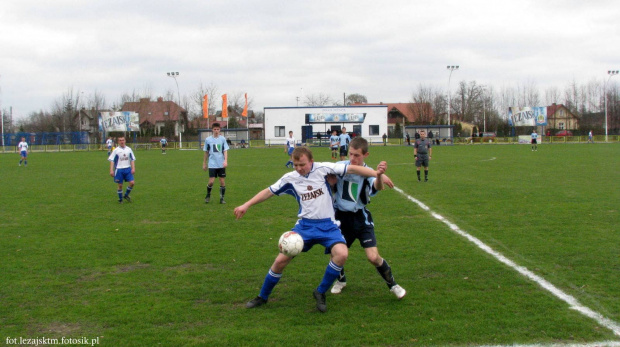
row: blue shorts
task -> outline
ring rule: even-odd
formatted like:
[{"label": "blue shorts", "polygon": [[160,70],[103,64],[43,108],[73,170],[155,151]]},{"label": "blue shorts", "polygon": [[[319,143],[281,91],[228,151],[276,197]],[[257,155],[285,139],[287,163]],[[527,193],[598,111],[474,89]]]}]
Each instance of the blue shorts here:
[{"label": "blue shorts", "polygon": [[294,147],[289,147],[288,150],[288,155],[291,156],[294,149]]},{"label": "blue shorts", "polygon": [[114,182],[119,183],[123,183],[123,181],[129,182],[134,181],[134,177],[132,173],[131,172],[131,168],[125,168],[123,169],[116,169],[115,173]]},{"label": "blue shorts", "polygon": [[22,158],[26,158],[27,156],[27,151],[20,151],[20,154]]},{"label": "blue shorts", "polygon": [[299,219],[292,230],[300,234],[304,241],[304,247],[302,251],[306,252],[312,248],[316,244],[320,244],[326,248],[325,254],[330,253],[333,246],[338,243],[347,244],[337,224],[332,219],[321,219],[317,220],[307,219]]}]

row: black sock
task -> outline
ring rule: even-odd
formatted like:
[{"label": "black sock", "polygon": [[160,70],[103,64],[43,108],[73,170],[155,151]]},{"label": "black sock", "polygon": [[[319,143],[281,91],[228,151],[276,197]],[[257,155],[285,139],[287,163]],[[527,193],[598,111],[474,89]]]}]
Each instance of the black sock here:
[{"label": "black sock", "polygon": [[379,273],[386,282],[389,288],[392,288],[396,283],[392,274],[391,268],[385,259],[384,258],[382,265],[376,268]]},{"label": "black sock", "polygon": [[417,174],[418,180],[420,180],[420,172],[418,169]]},{"label": "black sock", "polygon": [[207,196],[208,198],[211,194],[212,188],[213,187],[212,185],[208,185],[207,188]]},{"label": "black sock", "polygon": [[225,193],[225,188],[226,190],[225,186],[220,186],[220,196],[223,200]]},{"label": "black sock", "polygon": [[339,276],[337,280],[340,282],[346,282],[346,276],[344,271],[344,267],[340,272]]},{"label": "black sock", "polygon": [[424,170],[424,175],[426,180],[428,177],[428,170]]}]

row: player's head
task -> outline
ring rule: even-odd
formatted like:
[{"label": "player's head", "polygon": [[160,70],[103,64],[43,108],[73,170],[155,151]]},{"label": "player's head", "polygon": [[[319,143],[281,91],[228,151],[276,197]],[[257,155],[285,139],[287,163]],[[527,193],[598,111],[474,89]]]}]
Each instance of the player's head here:
[{"label": "player's head", "polygon": [[218,137],[221,129],[221,127],[219,123],[214,123],[212,126],[213,135],[216,137]]},{"label": "player's head", "polygon": [[292,157],[295,170],[301,175],[307,175],[310,171],[312,167],[313,159],[313,155],[311,150],[306,147],[296,147],[292,153]]},{"label": "player's head", "polygon": [[332,133],[333,135],[337,135],[337,130],[333,130]]},{"label": "player's head", "polygon": [[124,136],[122,136],[117,138],[118,145],[121,147],[125,147],[125,143],[126,141]]},{"label": "player's head", "polygon": [[346,129],[344,126],[342,129],[342,133],[346,133]]},{"label": "player's head", "polygon": [[419,134],[421,138],[425,138],[426,137],[426,133],[425,130],[421,130],[420,129]]},{"label": "player's head", "polygon": [[349,147],[350,145],[349,152],[349,160],[352,165],[363,165],[365,158],[369,155],[368,150],[368,144],[367,140],[359,136],[357,136],[350,142]]},{"label": "player's head", "polygon": [[22,142],[25,141],[25,137],[22,137],[21,140]]}]

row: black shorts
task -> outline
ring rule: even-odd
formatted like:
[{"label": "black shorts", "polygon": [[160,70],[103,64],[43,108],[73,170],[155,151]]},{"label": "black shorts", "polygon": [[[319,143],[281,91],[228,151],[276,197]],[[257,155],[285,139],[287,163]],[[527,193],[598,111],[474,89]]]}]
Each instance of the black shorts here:
[{"label": "black shorts", "polygon": [[346,241],[348,249],[354,243],[357,238],[360,242],[360,245],[364,248],[377,247],[377,241],[374,231],[374,227],[371,214],[367,209],[363,209],[356,212],[347,212],[336,210],[335,218],[340,221],[341,225],[340,226],[341,231]]},{"label": "black shorts", "polygon": [[341,146],[339,150],[340,152],[340,156],[346,156],[348,155],[348,151],[347,147],[343,146]]},{"label": "black shorts", "polygon": [[164,143],[165,144],[161,144],[161,147],[164,148],[168,145]]},{"label": "black shorts", "polygon": [[429,166],[429,156],[427,155],[418,155],[415,162],[415,166],[418,167],[422,167],[420,166],[427,167]]},{"label": "black shorts", "polygon": [[537,140],[536,139],[532,139],[531,142],[531,144],[537,144]]},{"label": "black shorts", "polygon": [[209,177],[218,177],[225,178],[226,176],[226,169],[224,168],[209,168]]}]

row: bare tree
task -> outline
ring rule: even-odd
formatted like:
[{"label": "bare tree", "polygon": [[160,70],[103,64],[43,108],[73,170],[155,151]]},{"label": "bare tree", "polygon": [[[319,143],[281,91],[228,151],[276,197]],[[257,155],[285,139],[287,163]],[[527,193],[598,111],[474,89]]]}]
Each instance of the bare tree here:
[{"label": "bare tree", "polygon": [[201,83],[199,87],[191,95],[192,103],[198,107],[199,111],[194,115],[194,119],[200,117],[202,114],[202,105],[205,95],[207,95],[208,101],[208,111],[209,115],[213,115],[216,111],[216,107],[218,104],[217,100],[219,100],[220,96],[217,88],[212,82],[208,85],[204,85]]},{"label": "bare tree", "polygon": [[315,94],[307,95],[304,104],[307,106],[330,106],[337,105],[337,101],[336,103],[332,98],[325,94],[321,93],[317,94]]},{"label": "bare tree", "polygon": [[358,104],[362,104],[367,103],[367,99],[366,96],[359,94],[351,94],[347,95],[345,100],[346,100],[345,104],[347,105]]},{"label": "bare tree", "polygon": [[437,91],[434,90],[433,87],[420,84],[418,87],[417,91],[413,93],[412,98],[410,105],[411,111],[417,118],[413,121],[418,124],[431,124],[434,120],[434,116],[432,110],[432,106],[435,99],[437,95]]}]

